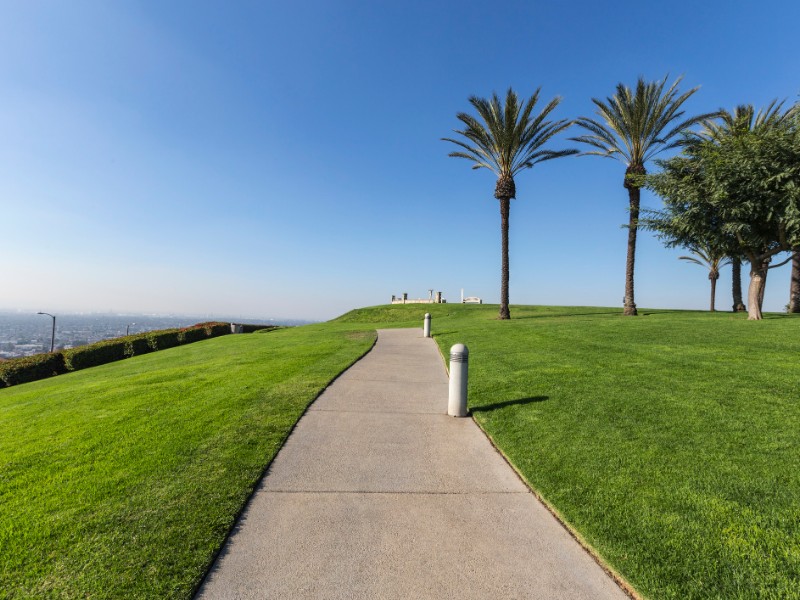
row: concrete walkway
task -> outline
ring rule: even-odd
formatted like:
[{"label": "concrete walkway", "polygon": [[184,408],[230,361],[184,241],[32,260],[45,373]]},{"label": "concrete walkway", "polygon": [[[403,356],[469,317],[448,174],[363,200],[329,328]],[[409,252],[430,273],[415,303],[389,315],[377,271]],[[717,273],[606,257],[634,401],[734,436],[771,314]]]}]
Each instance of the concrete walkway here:
[{"label": "concrete walkway", "polygon": [[421,329],[381,330],[376,347],[327,389],[299,422],[248,505],[198,595],[201,599],[244,598],[436,598],[626,599],[626,595],[534,497],[470,419],[446,417],[448,378],[434,341],[422,338]]}]

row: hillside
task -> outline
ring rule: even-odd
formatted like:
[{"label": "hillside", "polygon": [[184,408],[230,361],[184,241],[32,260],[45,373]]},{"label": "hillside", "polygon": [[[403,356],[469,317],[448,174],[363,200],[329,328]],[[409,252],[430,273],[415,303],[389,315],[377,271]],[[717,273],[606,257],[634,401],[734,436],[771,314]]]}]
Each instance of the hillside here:
[{"label": "hillside", "polygon": [[197,586],[258,479],[309,402],[333,378],[370,348],[375,334],[345,328],[308,326],[262,334],[230,335],[0,390],[0,598],[82,597],[105,598],[188,598]]},{"label": "hillside", "polygon": [[0,473],[0,546],[7,548],[0,571],[0,589],[12,596],[190,597],[248,494],[305,407],[331,379],[370,347],[376,327],[421,327],[423,313],[432,312],[435,338],[445,356],[451,344],[462,342],[470,347],[470,406],[475,419],[528,482],[577,535],[648,598],[800,598],[800,407],[798,403],[800,321],[792,315],[771,315],[756,324],[740,314],[642,310],[638,319],[622,318],[618,309],[569,307],[512,307],[512,321],[497,321],[495,305],[384,305],[353,311],[330,322],[264,334],[227,336],[0,391]]},{"label": "hillside", "polygon": [[432,312],[436,341],[445,357],[452,343],[466,343],[470,350],[470,407],[477,422],[535,490],[571,528],[641,592],[650,598],[800,598],[800,389],[800,321],[795,316],[772,314],[762,322],[748,322],[742,314],[643,310],[637,319],[622,318],[618,309],[571,307],[513,307],[511,321],[495,321],[497,307],[439,305],[426,307],[377,307],[347,313],[338,322],[420,322],[425,311]]}]

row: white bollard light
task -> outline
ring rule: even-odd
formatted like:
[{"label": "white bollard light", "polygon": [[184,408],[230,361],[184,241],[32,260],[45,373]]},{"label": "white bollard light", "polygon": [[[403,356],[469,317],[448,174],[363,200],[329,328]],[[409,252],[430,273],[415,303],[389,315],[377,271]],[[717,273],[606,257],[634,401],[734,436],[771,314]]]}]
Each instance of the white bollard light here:
[{"label": "white bollard light", "polygon": [[431,317],[430,313],[426,313],[424,316],[423,337],[427,338],[431,338]]},{"label": "white bollard light", "polygon": [[467,407],[468,363],[469,350],[464,344],[457,344],[451,347],[450,356],[450,371],[449,392],[448,415],[456,417],[467,417]]}]

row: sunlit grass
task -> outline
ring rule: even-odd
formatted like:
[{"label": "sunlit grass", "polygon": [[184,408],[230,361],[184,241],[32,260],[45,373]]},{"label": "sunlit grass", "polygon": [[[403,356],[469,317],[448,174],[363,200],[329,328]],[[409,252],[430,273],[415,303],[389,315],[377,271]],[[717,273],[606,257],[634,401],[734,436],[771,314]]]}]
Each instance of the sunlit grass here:
[{"label": "sunlit grass", "polygon": [[252,489],[305,407],[331,379],[364,353],[373,344],[374,334],[332,327],[310,326],[261,334],[227,336],[0,391],[0,597],[61,598],[190,598]]},{"label": "sunlit grass", "polygon": [[189,598],[201,579],[248,495],[308,402],[335,376],[372,345],[375,327],[421,326],[424,312],[432,313],[435,338],[445,355],[452,344],[462,342],[470,347],[470,407],[476,420],[534,488],[583,539],[647,598],[800,598],[800,319],[786,315],[768,315],[763,322],[748,322],[743,315],[644,310],[639,318],[623,318],[615,308],[512,307],[512,321],[496,321],[497,306],[442,305],[375,306],[348,314],[333,322],[258,335],[227,336],[4,390],[0,398],[0,597]]},{"label": "sunlit grass", "polygon": [[497,306],[404,306],[370,308],[347,315],[345,320],[371,322],[384,318],[419,326],[424,312],[432,312],[435,337],[445,357],[452,343],[466,343],[470,350],[469,404],[475,418],[528,481],[601,556],[648,598],[800,598],[800,319],[787,315],[768,315],[763,322],[748,322],[745,315],[680,311],[642,311],[640,318],[621,317],[618,309],[538,307],[513,307],[511,321],[496,321]]}]

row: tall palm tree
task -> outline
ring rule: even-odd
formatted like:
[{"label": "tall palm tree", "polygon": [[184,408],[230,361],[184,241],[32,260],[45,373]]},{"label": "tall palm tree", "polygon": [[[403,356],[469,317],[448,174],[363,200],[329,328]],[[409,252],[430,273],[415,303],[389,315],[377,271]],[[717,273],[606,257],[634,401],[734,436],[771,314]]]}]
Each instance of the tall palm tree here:
[{"label": "tall palm tree", "polygon": [[702,246],[698,245],[687,248],[695,256],[680,256],[679,259],[693,263],[708,269],[708,276],[711,286],[710,312],[715,312],[715,299],[716,283],[720,276],[719,272],[722,267],[727,266],[731,262],[729,258],[725,257],[724,253],[710,246]]},{"label": "tall palm tree", "polygon": [[629,217],[624,308],[624,315],[637,315],[634,297],[634,270],[636,241],[640,204],[640,188],[644,185],[645,163],[661,152],[679,146],[682,142],[682,133],[695,124],[714,115],[706,114],[682,120],[685,111],[680,110],[684,102],[700,88],[696,87],[680,95],[677,88],[682,78],[678,79],[665,91],[667,76],[659,82],[647,82],[640,76],[634,91],[619,82],[615,95],[603,101],[596,98],[592,99],[599,119],[581,117],[575,122],[590,133],[573,139],[596,149],[582,154],[615,158],[627,164],[623,186],[628,190],[630,212]]},{"label": "tall palm tree", "polygon": [[509,88],[504,105],[496,93],[489,99],[472,96],[469,101],[478,114],[478,118],[466,113],[458,113],[457,117],[464,125],[463,129],[454,131],[465,139],[441,138],[458,146],[463,150],[451,152],[448,156],[468,159],[473,162],[472,169],[487,168],[497,176],[494,197],[500,202],[501,222],[501,294],[499,319],[509,319],[509,272],[508,239],[510,200],[516,197],[515,175],[522,171],[544,161],[578,153],[576,149],[556,150],[544,149],[544,145],[553,137],[571,125],[571,121],[565,120],[550,121],[545,119],[561,101],[560,97],[553,98],[535,117],[533,111],[539,98],[540,88],[526,101]]}]

